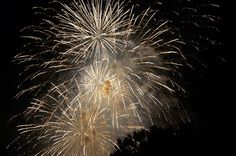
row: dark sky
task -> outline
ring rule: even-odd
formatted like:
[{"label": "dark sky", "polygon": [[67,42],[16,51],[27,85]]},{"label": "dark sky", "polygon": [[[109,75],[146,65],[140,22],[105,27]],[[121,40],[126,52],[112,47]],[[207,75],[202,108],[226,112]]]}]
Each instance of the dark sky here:
[{"label": "dark sky", "polygon": [[[221,28],[221,33],[216,37],[221,38],[222,46],[208,50],[204,57],[207,62],[208,66],[199,73],[191,72],[188,71],[185,79],[188,83],[189,96],[186,100],[190,105],[195,118],[193,122],[184,126],[180,131],[175,132],[171,129],[164,130],[156,128],[151,129],[151,133],[147,134],[138,134],[141,135],[148,135],[149,140],[143,144],[138,155],[143,155],[151,151],[153,155],[164,154],[188,154],[190,155],[198,153],[200,155],[213,152],[217,152],[222,149],[223,141],[227,132],[227,128],[231,126],[226,119],[228,110],[233,103],[230,100],[230,89],[232,85],[232,68],[230,55],[233,54],[226,47],[226,22],[224,16],[225,4],[222,2],[222,9],[219,9],[218,14],[222,17]],[[14,138],[11,125],[9,126],[8,122],[13,115],[19,112],[17,104],[12,99],[16,93],[17,79],[17,66],[12,63],[12,59],[17,52],[16,49],[19,45],[19,35],[18,31],[25,26],[29,25],[33,19],[31,9],[33,4],[32,0],[26,0],[22,1],[18,0],[12,0],[12,1],[1,3],[1,51],[0,49],[1,57],[1,90],[0,115],[1,123],[0,144],[1,148],[0,155],[7,156],[6,146],[10,143],[11,139]],[[117,155],[124,155],[124,153],[117,153]],[[44,1],[40,1],[39,5]]]}]

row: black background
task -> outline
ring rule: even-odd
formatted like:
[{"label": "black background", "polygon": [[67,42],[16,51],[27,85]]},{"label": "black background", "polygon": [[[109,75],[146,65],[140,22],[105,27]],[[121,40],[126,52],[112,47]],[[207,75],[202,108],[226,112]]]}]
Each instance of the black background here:
[{"label": "black background", "polygon": [[[232,93],[231,89],[235,90],[233,86],[233,77],[234,71],[231,63],[233,51],[229,50],[228,46],[229,42],[225,38],[232,35],[226,31],[227,28],[225,14],[226,4],[222,2],[219,11],[219,13],[222,17],[222,23],[220,37],[223,44],[221,48],[213,48],[209,50],[204,57],[205,57],[208,63],[207,68],[202,71],[200,76],[196,73],[192,72],[191,75],[186,75],[186,81],[188,81],[189,95],[188,101],[194,114],[195,118],[193,122],[184,126],[180,132],[173,132],[173,130],[152,129],[150,134],[148,134],[151,139],[142,146],[140,151],[137,155],[151,155],[146,153],[152,152],[152,155],[173,154],[182,154],[193,155],[197,154],[201,155],[215,153],[223,152],[222,155],[226,155],[227,150],[222,147],[227,144],[227,140],[226,134],[230,133],[229,130],[232,125],[229,121],[231,117],[227,114],[234,103],[229,100],[231,98],[230,93]],[[0,128],[1,131],[0,136],[1,148],[0,155],[11,155],[7,152],[6,147],[14,137],[11,128],[8,123],[12,116],[19,112],[17,104],[12,100],[16,92],[18,72],[17,65],[12,62],[13,57],[16,55],[19,44],[19,30],[25,26],[32,24],[33,17],[32,6],[36,4],[43,4],[45,1],[38,1],[26,0],[22,1],[16,0],[12,0],[7,2],[1,2],[1,17],[0,21],[1,29],[1,42],[0,54],[1,84],[0,117],[1,121]],[[119,155],[125,155],[125,152],[124,152]],[[221,58],[225,60],[224,62]]]}]

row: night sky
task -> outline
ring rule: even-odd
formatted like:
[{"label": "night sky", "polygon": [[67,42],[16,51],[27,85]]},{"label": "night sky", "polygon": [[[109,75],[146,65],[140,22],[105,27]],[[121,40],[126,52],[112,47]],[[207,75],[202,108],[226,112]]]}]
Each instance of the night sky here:
[{"label": "night sky", "polygon": [[[215,153],[222,150],[227,131],[227,129],[233,124],[228,124],[227,115],[228,110],[233,103],[229,100],[230,98],[231,79],[234,79],[230,76],[234,73],[231,69],[231,56],[232,52],[226,48],[228,43],[225,39],[226,35],[226,22],[224,16],[225,4],[221,1],[221,8],[216,12],[222,19],[220,26],[220,33],[216,35],[216,38],[221,41],[222,46],[212,47],[204,52],[204,54],[199,58],[206,62],[207,67],[199,67],[199,70],[192,71],[188,69],[182,72],[186,73],[184,76],[187,83],[188,95],[185,100],[193,117],[192,122],[184,125],[181,125],[179,130],[175,130],[171,128],[167,129],[151,128],[149,133],[147,132],[142,132],[134,134],[134,138],[142,141],[136,152],[131,152],[127,147],[132,145],[132,139],[127,138],[123,143],[120,143],[120,148],[123,152],[119,151],[113,155],[151,155],[146,153],[151,152],[153,155],[180,154],[192,155],[199,154],[199,155]],[[19,36],[19,30],[25,26],[32,24],[33,18],[32,5],[40,5],[44,3],[43,1],[38,2],[31,0],[26,0],[22,1],[18,0],[12,0],[1,4],[1,62],[1,96],[0,109],[1,121],[0,146],[1,148],[0,155],[5,156],[10,155],[8,156],[15,155],[15,153],[7,152],[6,147],[15,136],[14,128],[13,124],[8,123],[11,117],[24,110],[25,106],[21,106],[12,99],[17,92],[16,89],[18,83],[18,70],[17,65],[12,62],[13,57],[17,54],[17,49],[20,45]],[[178,0],[167,0],[171,7],[171,3]]]}]

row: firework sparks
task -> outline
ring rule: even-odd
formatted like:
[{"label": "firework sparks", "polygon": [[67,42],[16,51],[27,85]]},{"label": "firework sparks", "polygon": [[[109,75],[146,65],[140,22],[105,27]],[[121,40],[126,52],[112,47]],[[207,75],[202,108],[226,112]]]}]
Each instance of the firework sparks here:
[{"label": "firework sparks", "polygon": [[[73,2],[69,5],[58,2],[63,9],[50,19],[45,19],[41,27],[29,27],[24,30],[33,30],[38,36],[27,35],[22,37],[34,40],[36,42],[25,45],[26,49],[34,45],[35,52],[24,52],[15,57],[20,64],[27,64],[23,73],[30,73],[25,82],[30,82],[31,86],[19,93],[18,97],[30,91],[37,91],[32,96],[33,100],[25,113],[28,122],[17,127],[22,138],[26,138],[27,142],[24,146],[33,145],[33,154],[40,155],[66,155],[103,156],[108,155],[114,151],[114,147],[117,146],[116,139],[124,137],[135,130],[146,129],[153,125],[164,127],[170,124],[175,125],[177,118],[185,122],[189,118],[179,108],[178,101],[174,94],[178,90],[183,90],[176,80],[180,68],[186,60],[179,47],[184,43],[172,32],[168,21],[155,22],[156,11],[149,8],[136,16],[133,12],[134,6],[129,9],[125,9],[125,1],[97,0],[90,2],[80,0]],[[48,29],[44,30],[44,24]],[[27,84],[23,82],[20,86]]]},{"label": "firework sparks", "polygon": [[127,17],[129,10],[125,12],[123,10],[123,3],[117,2],[116,3],[109,0],[105,1],[100,0],[89,3],[86,3],[80,0],[79,3],[75,2],[73,3],[72,7],[62,4],[65,9],[62,14],[58,14],[57,17],[61,23],[57,26],[54,26],[54,28],[57,32],[58,36],[61,36],[60,40],[57,40],[58,44],[69,45],[71,46],[67,51],[63,52],[63,55],[73,55],[74,57],[73,61],[78,62],[94,59],[94,58],[100,60],[105,58],[109,58],[112,54],[116,54],[120,51],[123,51],[125,44],[124,38],[130,33],[130,21]]},{"label": "firework sparks", "polygon": [[[27,111],[28,120],[37,120],[42,122],[28,124],[19,126],[19,130],[22,135],[29,135],[32,133],[39,133],[33,138],[42,143],[47,142],[47,145],[33,145],[43,147],[37,154],[40,155],[94,155],[107,155],[112,152],[116,139],[141,128],[147,128],[153,124],[153,116],[159,116],[160,120],[165,120],[171,123],[171,114],[169,111],[169,103],[168,98],[174,90],[166,84],[170,79],[167,74],[161,74],[164,72],[171,72],[180,64],[166,60],[163,56],[177,54],[181,56],[179,49],[173,44],[178,42],[178,39],[167,40],[163,41],[160,37],[167,31],[166,22],[162,23],[155,29],[148,28],[149,24],[152,20],[155,13],[151,13],[149,9],[136,17],[132,14],[132,9],[124,12],[123,3],[107,1],[104,5],[102,1],[98,0],[91,3],[86,3],[80,0],[79,3],[73,2],[72,7],[62,4],[64,8],[63,14],[58,14],[55,18],[59,20],[59,25],[52,24],[52,29],[56,35],[55,44],[52,48],[64,45],[70,48],[62,52],[57,53],[63,58],[57,57],[42,63],[46,69],[59,71],[68,69],[68,65],[64,62],[70,62],[71,66],[76,66],[73,70],[75,74],[71,74],[70,83],[66,81],[59,85],[55,85],[43,98],[32,103],[33,104]],[[30,56],[21,55],[17,57],[26,61],[39,55]],[[45,69],[31,76],[32,79],[45,74]],[[77,89],[69,89],[76,85]],[[97,153],[97,149],[102,150]],[[164,46],[165,51],[161,50]],[[164,94],[168,92],[168,96]]]},{"label": "firework sparks", "polygon": [[[22,136],[29,136],[32,132],[36,135],[28,141],[27,144],[34,144],[34,147],[43,147],[37,153],[36,155],[83,155],[87,156],[102,155],[107,155],[113,151],[116,144],[116,139],[124,136],[130,133],[134,129],[143,128],[135,115],[132,115],[132,108],[122,109],[118,109],[114,104],[112,108],[107,106],[107,101],[100,100],[100,101],[89,100],[90,96],[78,94],[73,98],[71,93],[76,93],[67,87],[66,89],[64,85],[54,87],[51,93],[47,95],[43,100],[36,100],[32,104],[32,106],[28,108],[27,113],[32,120],[33,113],[38,115],[33,117],[34,121],[37,117],[37,123],[31,124],[32,123],[18,126],[18,130]],[[54,102],[52,105],[52,99]]]},{"label": "firework sparks", "polygon": [[[68,108],[60,108],[63,113],[56,115],[54,114],[52,119],[41,124],[33,124],[23,125],[19,126],[19,130],[21,135],[23,135],[33,131],[35,133],[39,133],[37,138],[34,138],[38,140],[37,146],[44,147],[35,155],[83,155],[87,156],[98,155],[108,155],[108,152],[112,150],[116,140],[116,136],[112,132],[112,128],[109,123],[111,122],[104,113],[105,109],[101,109],[97,105],[94,109],[92,106],[84,109],[78,100],[73,101],[77,104],[76,108],[73,106],[68,106]],[[47,116],[51,114],[50,112],[45,112]],[[48,143],[41,146],[40,143]]]},{"label": "firework sparks", "polygon": [[[104,5],[102,0],[101,0],[86,4],[82,1],[72,3],[70,7],[64,4],[61,4],[64,9],[61,13],[57,13],[52,19],[51,21],[45,19],[41,27],[28,27],[21,31],[32,31],[37,34],[35,36],[29,35],[22,36],[35,41],[31,44],[26,44],[26,49],[33,49],[30,53],[24,52],[21,54],[16,56],[16,60],[21,64],[26,65],[25,69],[21,75],[25,73],[27,77],[25,81],[39,82],[40,79],[41,84],[34,84],[34,86],[26,89],[19,93],[17,96],[19,96],[26,92],[39,89],[51,83],[48,79],[54,79],[54,77],[59,77],[63,74],[63,81],[74,76],[65,77],[71,71],[75,71],[72,75],[76,74],[77,70],[83,68],[84,64],[88,64],[94,61],[99,61],[105,59],[115,59],[119,57],[128,50],[130,53],[148,45],[160,50],[169,46],[169,52],[162,52],[162,55],[167,54],[176,53],[181,54],[181,52],[173,43],[179,42],[177,38],[170,40],[163,39],[163,35],[171,33],[170,32],[166,21],[154,28],[148,26],[153,22],[155,13],[148,9],[136,17],[132,12],[132,9],[125,11],[123,3],[108,1],[106,1]],[[19,86],[27,86],[24,82]],[[44,27],[49,27],[49,29],[45,31]],[[172,52],[170,47],[175,48]],[[100,32],[100,35],[96,34]],[[32,48],[33,45],[37,45]]]}]

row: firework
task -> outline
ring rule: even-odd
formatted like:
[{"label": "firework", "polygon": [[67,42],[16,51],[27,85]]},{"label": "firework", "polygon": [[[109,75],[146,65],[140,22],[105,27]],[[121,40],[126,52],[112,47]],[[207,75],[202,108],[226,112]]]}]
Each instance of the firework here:
[{"label": "firework", "polygon": [[[77,94],[78,90],[78,85],[76,92],[74,88],[68,88],[69,84],[66,85],[64,84],[53,88],[50,93],[40,100],[36,99],[32,103],[31,107],[29,107],[26,114],[29,116],[28,120],[30,121],[34,120],[34,123],[17,126],[22,138],[24,135],[27,139],[33,132],[34,136],[27,141],[27,145],[34,144],[33,148],[35,151],[36,155],[83,155],[87,156],[102,155],[109,155],[114,149],[117,146],[116,141],[117,138],[124,137],[135,129],[143,128],[136,116],[132,112],[133,108],[120,109],[114,104],[111,106],[107,106],[107,101],[100,100],[98,101],[91,100],[90,96],[83,94]],[[72,86],[76,86],[77,82],[74,82]],[[36,114],[38,116],[31,117]]]},{"label": "firework", "polygon": [[33,124],[23,125],[19,126],[19,130],[21,135],[26,135],[33,132],[37,134],[35,139],[39,142],[34,144],[43,148],[35,155],[84,155],[88,156],[97,155],[108,155],[112,150],[116,144],[116,137],[110,124],[110,120],[105,114],[106,108],[100,109],[101,104],[87,106],[91,104],[82,105],[80,100],[76,99],[73,99],[73,103],[69,103],[67,107],[63,106],[63,108],[58,107],[60,113],[53,113],[46,110],[41,109],[38,111],[43,111],[45,116],[50,116],[52,117],[41,124]]},{"label": "firework", "polygon": [[[125,53],[135,53],[138,58],[137,50],[146,50],[163,51],[159,55],[180,54],[183,56],[175,44],[182,43],[176,38],[169,39],[168,35],[173,36],[172,32],[168,26],[168,22],[164,21],[156,26],[151,26],[151,23],[155,22],[154,17],[156,13],[148,9],[136,16],[132,13],[132,8],[125,11],[123,2],[104,1],[99,0],[90,3],[86,3],[82,1],[74,2],[69,6],[65,4],[60,4],[63,8],[62,11],[49,19],[44,19],[40,26],[31,26],[21,30],[27,34],[21,37],[26,39],[30,39],[31,42],[25,45],[25,51],[15,57],[19,64],[24,66],[24,71],[19,75],[26,75],[25,80],[18,86],[25,88],[16,96],[18,97],[25,93],[30,91],[37,96],[41,94],[42,89],[44,93],[50,84],[50,80],[54,79],[54,84],[59,84],[69,80],[77,74],[80,69],[94,61],[106,60],[116,60],[117,58],[124,57]],[[174,65],[179,65],[175,62],[170,62],[168,63]],[[33,33],[34,35],[28,35],[29,32]],[[50,27],[46,30],[44,28],[46,27]],[[26,51],[31,48],[33,50]]]},{"label": "firework", "polygon": [[160,127],[175,125],[180,121],[185,122],[189,119],[184,110],[180,107],[175,93],[184,90],[177,81],[180,76],[179,69],[186,64],[186,58],[182,53],[180,47],[184,44],[181,40],[181,35],[176,35],[169,21],[165,20],[156,21],[156,11],[149,9],[142,11],[137,15],[133,13],[134,7],[126,8],[125,1],[97,0],[90,2],[79,0],[68,5],[58,2],[63,10],[44,20],[38,28],[34,26],[26,28],[23,32],[33,31],[36,35],[27,35],[22,37],[35,41],[25,45],[26,49],[34,49],[22,53],[16,56],[16,60],[26,68],[21,75],[28,75],[20,86],[26,87],[16,97],[23,95],[30,91],[33,100],[24,114],[27,120],[26,124],[18,125],[18,130],[25,143],[20,148],[27,146],[34,147],[31,154],[42,155],[66,155],[103,156],[111,154],[117,146],[116,140],[125,136],[137,130],[146,129],[154,125]]},{"label": "firework", "polygon": [[117,54],[119,50],[123,51],[125,43],[125,38],[130,32],[130,21],[127,17],[129,10],[125,12],[123,10],[123,4],[119,2],[105,1],[98,0],[93,2],[87,3],[82,2],[84,1],[79,1],[79,3],[74,2],[72,7],[62,4],[65,9],[61,15],[60,13],[57,17],[61,24],[55,27],[59,35],[62,39],[58,40],[58,44],[72,45],[67,51],[63,52],[63,55],[73,55],[74,57],[73,61],[78,62],[94,59],[94,58],[100,60],[105,58],[109,58],[113,54]]},{"label": "firework", "polygon": [[[113,146],[116,146],[115,140],[132,132],[141,128],[144,129],[154,124],[153,119],[157,118],[172,123],[172,116],[170,107],[175,107],[174,101],[169,99],[174,91],[166,82],[171,82],[168,72],[171,73],[181,64],[166,60],[164,56],[174,55],[182,57],[181,53],[176,45],[179,44],[178,39],[163,40],[161,36],[168,32],[167,22],[162,23],[153,29],[148,27],[155,14],[148,9],[135,18],[131,10],[123,11],[123,3],[108,1],[104,4],[101,0],[90,3],[86,3],[82,1],[72,3],[72,7],[62,4],[64,8],[61,14],[55,16],[59,23],[58,25],[50,23],[51,29],[55,35],[54,44],[51,52],[53,57],[40,65],[44,68],[30,76],[32,80],[48,71],[55,70],[56,72],[67,71],[71,76],[68,80],[62,78],[63,82],[60,84],[55,84],[49,80],[46,80],[53,86],[41,99],[35,100],[25,113],[28,119],[29,124],[19,126],[19,130],[20,134],[27,137],[34,133],[34,138],[27,141],[28,145],[32,144],[37,147],[41,147],[37,153],[39,155],[96,155],[97,149],[101,150],[98,155],[107,155],[113,151]],[[28,62],[35,59],[40,56],[50,53],[50,49],[35,55],[19,55],[18,59],[23,60],[20,62]],[[157,125],[164,126],[161,122]],[[68,48],[62,49],[63,45]],[[33,64],[34,67],[39,64]],[[33,90],[32,86],[29,90]],[[36,139],[38,143],[34,143]],[[54,49],[57,49],[56,54]],[[45,145],[38,145],[41,143]]]}]

